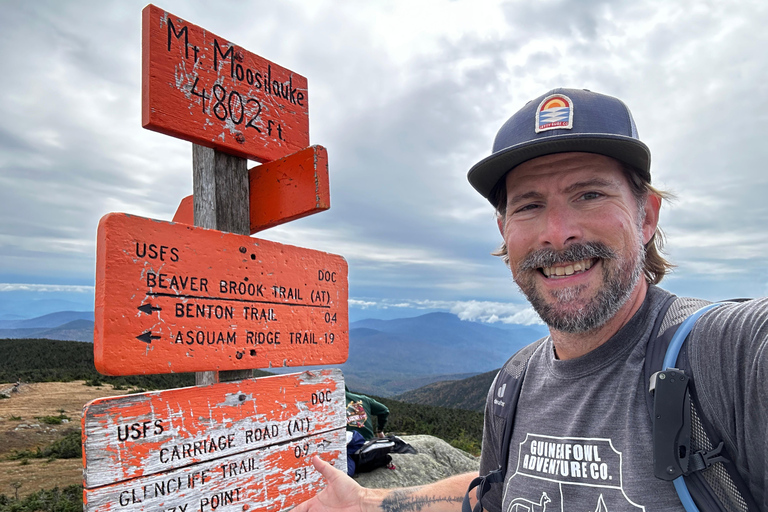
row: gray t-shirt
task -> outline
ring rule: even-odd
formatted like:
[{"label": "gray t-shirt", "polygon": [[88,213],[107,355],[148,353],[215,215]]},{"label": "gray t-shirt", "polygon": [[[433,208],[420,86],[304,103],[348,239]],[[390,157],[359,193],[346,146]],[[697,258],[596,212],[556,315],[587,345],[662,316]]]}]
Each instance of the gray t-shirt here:
[{"label": "gray t-shirt", "polygon": [[[600,347],[577,359],[564,361],[555,359],[551,339],[542,343],[530,359],[517,409],[506,478],[503,486],[495,484],[482,503],[489,512],[544,511],[683,511],[672,483],[654,478],[652,455],[652,425],[646,403],[647,386],[643,369],[647,343],[662,305],[669,296],[668,292],[652,285],[643,304],[627,325]],[[697,322],[689,342],[689,355],[698,395],[705,416],[715,423],[758,504],[766,510],[766,461],[768,454],[764,427],[768,418],[768,299],[719,307],[707,313]],[[488,396],[480,472],[484,474],[498,467],[498,455],[503,435],[498,410],[499,397],[493,395],[493,386]]]}]

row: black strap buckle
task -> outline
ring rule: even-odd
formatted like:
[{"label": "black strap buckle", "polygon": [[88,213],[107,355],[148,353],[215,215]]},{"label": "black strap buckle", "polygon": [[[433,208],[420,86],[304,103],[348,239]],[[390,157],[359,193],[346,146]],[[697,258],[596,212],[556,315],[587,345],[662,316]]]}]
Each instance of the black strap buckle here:
[{"label": "black strap buckle", "polygon": [[727,458],[721,455],[724,447],[724,442],[721,441],[717,447],[708,452],[702,450],[695,453],[690,456],[688,466],[688,471],[686,475],[694,472],[703,470],[719,462],[722,463],[726,463],[731,462]]}]

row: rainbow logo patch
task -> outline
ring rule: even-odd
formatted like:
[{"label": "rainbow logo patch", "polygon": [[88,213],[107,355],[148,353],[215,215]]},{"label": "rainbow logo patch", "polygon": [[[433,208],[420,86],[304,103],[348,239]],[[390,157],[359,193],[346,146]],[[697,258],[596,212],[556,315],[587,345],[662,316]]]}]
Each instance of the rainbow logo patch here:
[{"label": "rainbow logo patch", "polygon": [[561,94],[554,94],[543,99],[536,112],[535,131],[537,133],[549,130],[560,129],[572,129],[573,125],[573,106],[572,101],[568,97]]}]

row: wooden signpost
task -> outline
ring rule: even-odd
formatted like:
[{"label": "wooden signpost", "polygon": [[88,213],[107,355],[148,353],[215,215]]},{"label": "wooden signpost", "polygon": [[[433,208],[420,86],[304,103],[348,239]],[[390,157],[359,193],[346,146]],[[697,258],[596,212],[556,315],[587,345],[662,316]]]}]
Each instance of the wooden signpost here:
[{"label": "wooden signpost", "polygon": [[[94,349],[96,369],[108,376],[196,371],[196,387],[96,400],[85,407],[83,419],[84,512],[210,512],[283,511],[313,496],[325,483],[308,461],[314,453],[343,470],[346,466],[344,384],[339,369],[249,380],[251,368],[344,363],[348,356],[348,266],[341,256],[250,238],[248,234],[330,208],[328,164],[326,148],[309,145],[307,79],[150,4],[143,11],[142,126],[192,142],[193,196],[184,199],[172,223],[115,213],[103,216],[98,228]],[[263,163],[248,172],[246,157]]]},{"label": "wooden signpost", "polygon": [[153,5],[149,5],[142,11],[142,124],[146,128],[241,157],[262,161],[270,161],[306,148],[309,144],[308,94],[306,78],[250,52],[222,38]]},{"label": "wooden signpost", "polygon": [[[249,169],[250,234],[316,213],[330,208],[330,198],[327,150],[321,146],[312,146],[283,158]],[[182,201],[172,221],[194,225],[193,196],[187,196]]]},{"label": "wooden signpost", "polygon": [[96,368],[102,373],[110,375],[148,374],[343,363],[348,356],[347,264],[340,256],[227,233],[121,214],[109,214],[100,221],[97,242],[97,266],[94,350]]},{"label": "wooden signpost", "polygon": [[309,462],[315,453],[342,470],[346,467],[345,442],[344,385],[339,369],[216,384],[203,388],[187,388],[95,400],[85,406],[83,419],[85,476],[84,487],[85,512],[119,511],[124,512],[241,512],[245,510],[280,511],[304,501],[318,491],[322,479]]}]

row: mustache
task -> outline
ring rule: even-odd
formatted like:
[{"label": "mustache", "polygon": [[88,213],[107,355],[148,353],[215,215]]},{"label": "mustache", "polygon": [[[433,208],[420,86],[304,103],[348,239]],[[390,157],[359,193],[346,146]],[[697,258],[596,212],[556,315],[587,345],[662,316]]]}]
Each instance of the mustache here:
[{"label": "mustache", "polygon": [[550,267],[559,264],[594,258],[607,259],[615,259],[617,256],[615,252],[602,242],[586,242],[571,245],[561,251],[557,251],[553,249],[539,249],[528,254],[519,266],[519,270],[523,271],[530,270],[534,270],[544,267]]}]

